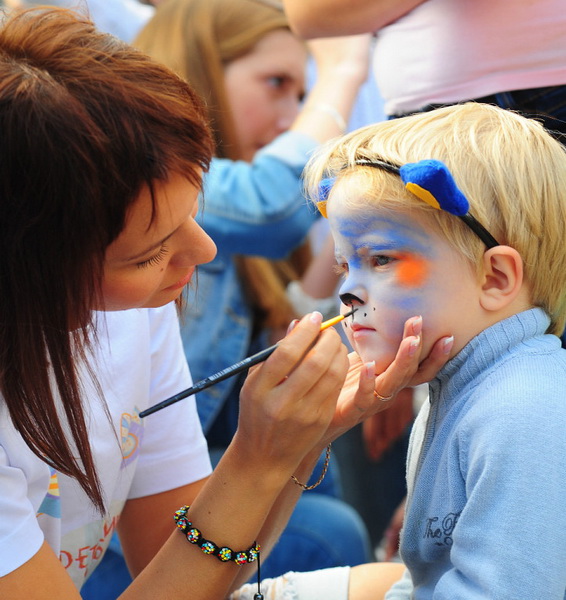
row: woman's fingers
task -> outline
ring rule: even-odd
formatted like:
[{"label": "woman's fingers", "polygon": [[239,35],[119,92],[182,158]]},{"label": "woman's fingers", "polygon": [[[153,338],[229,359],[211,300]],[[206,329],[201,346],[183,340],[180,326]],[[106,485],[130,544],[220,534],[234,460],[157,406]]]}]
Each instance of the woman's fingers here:
[{"label": "woman's fingers", "polygon": [[401,342],[395,357],[387,369],[376,377],[373,369],[374,363],[363,364],[359,356],[354,352],[349,355],[350,367],[338,403],[336,414],[328,433],[328,439],[334,439],[353,426],[372,415],[392,407],[396,402],[396,396],[402,389],[430,381],[449,359],[453,341],[452,335],[440,338],[433,346],[426,358],[422,358],[422,339],[423,319],[419,315],[406,321]]},{"label": "woman's fingers", "polygon": [[404,327],[403,338],[394,359],[384,372],[377,376],[374,389],[376,393],[376,399],[382,402],[386,402],[394,398],[397,393],[402,389],[412,384],[412,380],[419,368],[420,355],[422,347],[422,317],[418,316],[407,320]]},{"label": "woman's fingers", "polygon": [[287,377],[303,358],[321,334],[322,315],[316,311],[305,316],[298,322],[292,322],[287,335],[279,342],[276,351],[253,372],[257,374],[257,378],[262,380],[268,387],[273,387]]},{"label": "woman's fingers", "polygon": [[305,317],[279,345],[277,349],[269,358],[250,373],[242,390],[240,432],[264,456],[275,455],[289,465],[293,460],[298,461],[320,441],[334,415],[337,398],[348,369],[347,351],[336,331],[331,329],[320,332],[321,319],[319,315]]},{"label": "woman's fingers", "polygon": [[453,346],[454,340],[454,336],[447,336],[438,340],[433,346],[428,356],[421,361],[417,370],[411,381],[411,385],[414,386],[430,381],[448,360]]},{"label": "woman's fingers", "polygon": [[449,359],[454,340],[453,336],[445,336],[436,341],[426,357],[422,358],[422,317],[414,317],[405,322],[404,335],[395,358],[391,364],[376,380],[376,392],[380,395],[386,397],[396,394],[401,388],[409,386],[413,387],[430,381]]}]

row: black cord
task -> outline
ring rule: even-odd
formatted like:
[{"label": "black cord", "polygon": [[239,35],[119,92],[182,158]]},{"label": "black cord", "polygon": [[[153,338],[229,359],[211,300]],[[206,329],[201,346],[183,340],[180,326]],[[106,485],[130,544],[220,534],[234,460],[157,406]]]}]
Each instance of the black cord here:
[{"label": "black cord", "polygon": [[[254,600],[264,600],[264,596],[261,592],[261,578],[260,571],[261,567],[260,554],[260,550],[258,550],[257,557],[257,580],[258,590],[256,594],[254,596]],[[257,546],[256,542],[254,540],[254,546]]]}]

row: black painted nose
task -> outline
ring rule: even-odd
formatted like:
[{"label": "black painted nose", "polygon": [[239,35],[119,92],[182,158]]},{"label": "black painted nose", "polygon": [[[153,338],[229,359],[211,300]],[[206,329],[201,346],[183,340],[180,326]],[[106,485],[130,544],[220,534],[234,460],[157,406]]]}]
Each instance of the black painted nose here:
[{"label": "black painted nose", "polygon": [[351,306],[352,307],[354,303],[356,303],[360,305],[364,305],[364,303],[360,298],[353,294],[349,293],[344,293],[339,296],[342,303],[347,306]]}]

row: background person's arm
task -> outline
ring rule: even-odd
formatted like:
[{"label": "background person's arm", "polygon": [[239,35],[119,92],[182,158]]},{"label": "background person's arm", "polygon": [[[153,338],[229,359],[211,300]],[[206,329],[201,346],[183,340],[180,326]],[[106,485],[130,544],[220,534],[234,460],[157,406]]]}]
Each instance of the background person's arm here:
[{"label": "background person's arm", "polygon": [[373,32],[396,20],[427,0],[284,0],[285,10],[293,31],[305,39],[350,35]]}]

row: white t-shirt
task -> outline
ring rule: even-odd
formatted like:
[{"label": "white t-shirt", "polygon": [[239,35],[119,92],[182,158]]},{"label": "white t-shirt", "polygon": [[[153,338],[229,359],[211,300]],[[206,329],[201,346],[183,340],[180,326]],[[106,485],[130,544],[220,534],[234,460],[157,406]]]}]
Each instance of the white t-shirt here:
[{"label": "white t-shirt", "polygon": [[102,518],[75,480],[57,473],[32,453],[12,424],[5,405],[0,396],[0,576],[6,575],[30,559],[46,539],[65,567],[79,589],[101,559],[115,529],[118,516],[126,500],[166,491],[201,479],[211,472],[206,443],[202,433],[193,398],[186,399],[143,419],[138,416],[142,410],[190,386],[191,380],[181,344],[177,317],[174,304],[165,307],[97,314],[99,339],[94,362],[96,375],[109,408],[112,424],[108,420],[99,397],[88,376],[82,378],[89,407],[87,417],[97,469],[108,513]]},{"label": "white t-shirt", "polygon": [[449,103],[478,98],[500,92],[566,84],[566,6],[562,0],[427,0],[396,21],[378,31],[373,64],[377,83],[385,102],[385,112],[389,115],[410,112],[434,103]]}]

